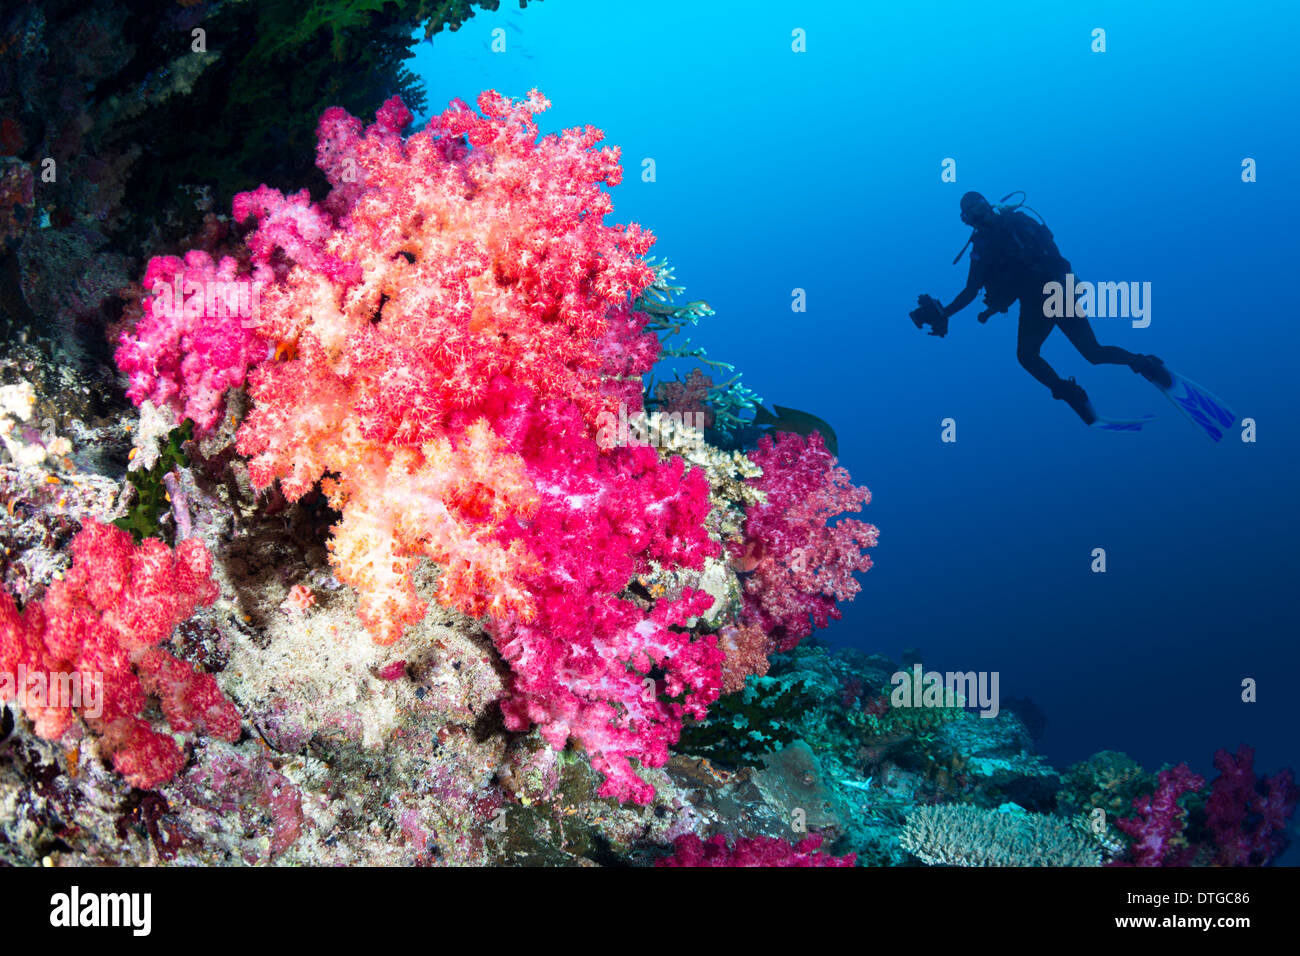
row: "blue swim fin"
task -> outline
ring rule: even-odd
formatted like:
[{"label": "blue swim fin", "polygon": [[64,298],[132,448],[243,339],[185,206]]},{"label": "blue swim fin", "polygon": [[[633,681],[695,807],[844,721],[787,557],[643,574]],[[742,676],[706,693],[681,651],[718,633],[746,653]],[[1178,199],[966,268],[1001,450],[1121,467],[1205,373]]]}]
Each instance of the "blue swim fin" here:
[{"label": "blue swim fin", "polygon": [[1236,416],[1221,399],[1205,388],[1169,369],[1172,380],[1171,387],[1161,390],[1188,420],[1197,426],[1213,441],[1218,442],[1236,421]]}]

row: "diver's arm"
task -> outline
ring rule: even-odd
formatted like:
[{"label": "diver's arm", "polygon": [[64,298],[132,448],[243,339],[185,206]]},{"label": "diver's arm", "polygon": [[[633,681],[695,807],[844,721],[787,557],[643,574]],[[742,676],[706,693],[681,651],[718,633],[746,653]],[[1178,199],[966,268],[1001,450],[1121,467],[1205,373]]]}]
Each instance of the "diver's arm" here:
[{"label": "diver's arm", "polygon": [[944,308],[945,317],[950,317],[967,307],[975,298],[984,283],[979,261],[973,257],[970,264],[966,286],[948,306]]}]

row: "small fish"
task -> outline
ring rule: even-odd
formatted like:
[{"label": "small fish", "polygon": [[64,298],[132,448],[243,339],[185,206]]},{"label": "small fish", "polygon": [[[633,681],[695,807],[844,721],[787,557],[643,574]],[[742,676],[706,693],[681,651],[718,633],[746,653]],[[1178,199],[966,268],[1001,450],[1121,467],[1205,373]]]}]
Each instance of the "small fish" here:
[{"label": "small fish", "polygon": [[833,455],[838,457],[838,447],[836,433],[826,421],[810,413],[774,405],[775,413],[769,412],[763,405],[758,405],[753,422],[754,426],[769,427],[771,432],[789,432],[805,436],[815,432],[821,434],[827,449]]}]

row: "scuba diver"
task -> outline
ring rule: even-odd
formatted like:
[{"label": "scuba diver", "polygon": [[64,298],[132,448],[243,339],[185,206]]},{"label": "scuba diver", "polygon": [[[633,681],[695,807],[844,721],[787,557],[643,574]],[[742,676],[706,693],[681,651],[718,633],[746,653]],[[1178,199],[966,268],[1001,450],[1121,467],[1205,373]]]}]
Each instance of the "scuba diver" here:
[{"label": "scuba diver", "polygon": [[[1062,379],[1040,354],[1041,347],[1054,328],[1059,327],[1082,356],[1092,364],[1124,364],[1168,394],[1176,380],[1159,358],[1099,344],[1087,317],[1053,317],[1045,314],[1046,284],[1055,281],[1064,285],[1071,264],[1059,253],[1048,226],[1018,210],[1020,205],[993,207],[980,193],[966,192],[960,200],[961,221],[975,230],[967,244],[973,248],[965,287],[947,307],[928,295],[918,297],[919,308],[910,314],[918,328],[931,325],[931,335],[945,336],[949,318],[967,307],[983,287],[986,307],[977,317],[982,325],[992,314],[1006,312],[1017,299],[1020,303],[1016,357],[1027,372],[1050,389],[1054,398],[1065,401],[1088,426],[1099,418],[1083,388],[1072,378]],[[1102,422],[1135,431],[1145,419]]]}]

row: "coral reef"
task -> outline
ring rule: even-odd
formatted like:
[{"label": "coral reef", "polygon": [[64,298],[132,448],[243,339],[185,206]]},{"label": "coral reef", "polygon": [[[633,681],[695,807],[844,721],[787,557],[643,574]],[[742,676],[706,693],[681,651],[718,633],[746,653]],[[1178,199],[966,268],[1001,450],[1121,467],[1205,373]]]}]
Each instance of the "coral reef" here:
[{"label": "coral reef", "polygon": [[405,67],[417,29],[454,29],[497,0],[75,3],[50,0],[0,12],[0,223],[0,443],[0,864],[853,866],[1165,864],[1268,865],[1284,851],[1298,795],[1290,770],[1258,778],[1251,749],[1217,753],[1211,786],[1182,765],[1154,777],[1121,754],[1100,754],[1060,775],[1034,749],[1029,711],[980,717],[959,700],[904,706],[890,699],[898,664],[812,640],[860,590],[878,531],[854,517],[871,499],[837,464],[829,425],[782,407],[753,449],[759,401],[733,369],[680,337],[714,314],[706,301],[689,301],[639,225],[611,225],[620,156],[592,126],[539,136],[540,92],[515,101],[490,91],[410,129],[424,92]]}]

